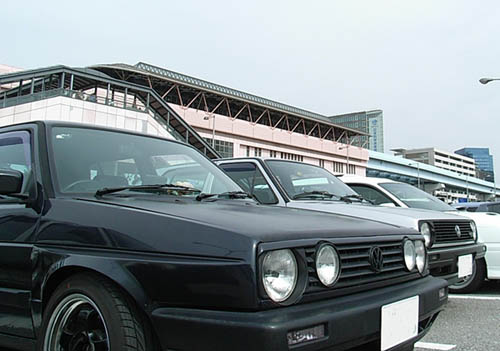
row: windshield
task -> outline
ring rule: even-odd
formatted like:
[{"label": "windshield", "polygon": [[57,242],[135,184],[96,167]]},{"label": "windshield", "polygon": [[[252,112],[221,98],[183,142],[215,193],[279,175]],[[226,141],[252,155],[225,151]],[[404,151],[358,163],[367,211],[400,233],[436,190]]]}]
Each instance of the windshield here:
[{"label": "windshield", "polygon": [[57,188],[64,193],[95,193],[98,189],[146,185],[170,184],[198,189],[199,193],[191,192],[171,192],[178,196],[195,196],[201,192],[206,193],[222,193],[242,190],[234,182],[209,160],[195,149],[181,143],[145,136],[141,136],[118,132],[72,127],[53,127],[51,131],[51,145],[53,158],[52,163],[55,168]]},{"label": "windshield", "polygon": [[[315,166],[303,163],[299,163],[275,160],[268,160],[266,162],[275,177],[283,187],[289,197],[293,199],[304,193],[321,192],[325,192],[339,197],[353,195],[357,195],[354,191],[332,174],[320,167]],[[318,198],[328,198],[319,194],[311,194],[311,197]]]},{"label": "windshield", "polygon": [[417,208],[440,211],[455,211],[457,210],[448,205],[437,198],[423,191],[408,184],[402,183],[382,183],[379,185],[388,191],[395,196],[409,207],[412,208]]}]

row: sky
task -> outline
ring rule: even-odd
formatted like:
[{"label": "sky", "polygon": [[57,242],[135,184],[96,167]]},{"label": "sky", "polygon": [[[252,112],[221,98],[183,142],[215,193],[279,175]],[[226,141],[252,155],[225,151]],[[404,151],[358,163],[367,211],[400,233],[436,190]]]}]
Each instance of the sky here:
[{"label": "sky", "polygon": [[14,1],[4,0],[0,8],[1,16],[0,63],[27,69],[62,64],[70,66],[86,66],[99,63],[123,63],[134,64],[141,61],[326,115],[377,109],[384,110],[385,149],[431,147],[451,151],[467,146],[489,148],[494,157],[495,173],[500,176],[500,81],[482,85],[477,81],[482,77],[500,77],[500,1],[433,0],[405,1],[398,0],[252,1],[147,1]]}]

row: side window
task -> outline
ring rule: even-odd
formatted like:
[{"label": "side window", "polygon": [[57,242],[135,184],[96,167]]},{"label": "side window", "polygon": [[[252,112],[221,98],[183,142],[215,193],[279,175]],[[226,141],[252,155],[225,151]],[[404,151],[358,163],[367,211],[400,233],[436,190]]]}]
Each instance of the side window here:
[{"label": "side window", "polygon": [[0,169],[14,170],[23,173],[23,189],[25,188],[31,173],[31,161],[30,134],[25,131],[21,131],[17,132],[11,132],[0,134]]},{"label": "side window", "polygon": [[500,215],[500,204],[490,204],[492,205],[488,205],[488,211],[491,212],[499,213]]},{"label": "side window", "polygon": [[395,204],[394,203],[389,197],[377,190],[371,187],[362,185],[353,184],[349,184],[350,187],[356,192],[366,199],[373,202],[376,206],[377,205],[389,203]]},{"label": "side window", "polygon": [[269,186],[260,170],[252,163],[237,163],[235,164],[223,164],[219,166],[242,188],[242,189],[251,194],[262,204],[276,204],[278,200]]}]

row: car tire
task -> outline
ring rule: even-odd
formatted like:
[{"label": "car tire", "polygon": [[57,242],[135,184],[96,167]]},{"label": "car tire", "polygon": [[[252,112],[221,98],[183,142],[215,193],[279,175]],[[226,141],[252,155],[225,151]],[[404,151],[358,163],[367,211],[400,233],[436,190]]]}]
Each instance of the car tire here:
[{"label": "car tire", "polygon": [[148,330],[147,325],[133,302],[116,286],[105,278],[91,274],[78,274],[62,282],[53,293],[44,312],[43,316],[41,337],[38,338],[37,351],[50,351],[58,349],[72,350],[133,351],[147,351],[154,350],[151,336]]},{"label": "car tire", "polygon": [[479,260],[474,260],[473,265],[472,274],[466,277],[460,281],[448,287],[451,293],[470,293],[475,291],[479,289],[483,282],[486,277],[486,264],[483,258]]}]

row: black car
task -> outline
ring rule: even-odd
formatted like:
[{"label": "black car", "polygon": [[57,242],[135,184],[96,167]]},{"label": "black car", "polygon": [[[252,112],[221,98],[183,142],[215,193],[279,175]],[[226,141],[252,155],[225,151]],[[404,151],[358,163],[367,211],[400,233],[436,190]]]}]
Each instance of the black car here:
[{"label": "black car", "polygon": [[[181,142],[121,131],[59,122],[33,122],[0,129],[0,346],[22,350],[60,351],[205,350],[341,350],[354,347],[382,349],[408,349],[427,332],[447,299],[446,281],[428,276],[427,259],[423,238],[418,232],[354,217],[259,205],[199,151]],[[185,169],[175,179],[169,169]]]}]

